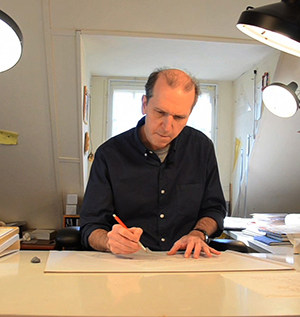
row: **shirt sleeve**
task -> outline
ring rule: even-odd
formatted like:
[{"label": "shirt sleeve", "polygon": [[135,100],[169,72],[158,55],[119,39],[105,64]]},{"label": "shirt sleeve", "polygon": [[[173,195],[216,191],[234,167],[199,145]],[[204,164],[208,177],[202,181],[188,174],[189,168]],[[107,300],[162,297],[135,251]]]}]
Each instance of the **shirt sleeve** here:
[{"label": "shirt sleeve", "polygon": [[206,175],[207,173],[204,195],[201,206],[201,218],[208,217],[213,218],[217,222],[218,228],[213,237],[219,236],[222,232],[224,228],[223,225],[224,218],[226,214],[226,204],[221,184],[220,179],[217,161],[213,144],[211,143],[207,158],[207,168]]},{"label": "shirt sleeve", "polygon": [[83,247],[88,250],[92,250],[88,242],[89,235],[96,229],[102,229],[110,231],[113,224],[114,223],[112,215],[114,211],[112,191],[108,173],[107,165],[104,159],[102,157],[99,148],[96,153],[94,161],[92,165],[89,179],[85,193],[82,207],[80,215],[80,219],[82,242]]}]

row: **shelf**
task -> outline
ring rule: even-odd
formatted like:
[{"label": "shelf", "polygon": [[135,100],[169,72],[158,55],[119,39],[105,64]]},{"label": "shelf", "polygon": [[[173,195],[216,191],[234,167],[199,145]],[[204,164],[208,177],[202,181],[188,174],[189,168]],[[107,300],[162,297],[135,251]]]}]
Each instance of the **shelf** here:
[{"label": "shelf", "polygon": [[63,227],[78,226],[80,225],[80,216],[78,215],[64,215],[63,218]]}]

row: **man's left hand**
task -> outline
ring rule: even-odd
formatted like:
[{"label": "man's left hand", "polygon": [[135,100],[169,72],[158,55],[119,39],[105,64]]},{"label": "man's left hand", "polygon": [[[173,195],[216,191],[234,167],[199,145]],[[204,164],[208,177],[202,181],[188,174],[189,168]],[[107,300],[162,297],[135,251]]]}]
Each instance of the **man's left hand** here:
[{"label": "man's left hand", "polygon": [[176,254],[177,251],[181,250],[185,250],[185,252],[184,257],[189,258],[193,252],[193,258],[199,258],[200,255],[202,251],[204,252],[206,256],[210,257],[213,255],[211,254],[219,255],[222,253],[208,246],[201,238],[196,232],[190,232],[189,234],[184,236],[176,242],[174,244],[170,251],[167,252],[168,255],[172,255]]}]

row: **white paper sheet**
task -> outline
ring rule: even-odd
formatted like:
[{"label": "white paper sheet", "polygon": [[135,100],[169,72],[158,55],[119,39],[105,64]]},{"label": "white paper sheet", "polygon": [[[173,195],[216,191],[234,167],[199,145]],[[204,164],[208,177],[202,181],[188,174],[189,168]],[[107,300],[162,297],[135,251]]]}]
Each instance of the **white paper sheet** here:
[{"label": "white paper sheet", "polygon": [[244,275],[242,280],[239,275],[231,273],[226,273],[221,276],[232,281],[262,295],[266,297],[276,297],[280,298],[285,297],[300,297],[300,274],[296,273],[291,275],[291,272],[277,272],[268,272],[268,274],[262,274],[258,272],[250,275]]},{"label": "white paper sheet", "polygon": [[171,256],[167,256],[165,252],[154,252],[147,254],[143,251],[127,256],[117,256],[110,253],[78,251],[50,251],[45,270],[46,273],[55,272],[68,272],[72,273],[77,272],[88,272],[92,273],[99,272],[111,273],[162,272],[166,273],[173,272],[209,272],[244,271],[269,270],[289,270],[293,269],[291,266],[262,259],[258,259],[245,254],[238,253],[230,251],[223,252],[220,256],[206,257],[202,256],[198,259],[191,258],[185,259],[182,253]]}]

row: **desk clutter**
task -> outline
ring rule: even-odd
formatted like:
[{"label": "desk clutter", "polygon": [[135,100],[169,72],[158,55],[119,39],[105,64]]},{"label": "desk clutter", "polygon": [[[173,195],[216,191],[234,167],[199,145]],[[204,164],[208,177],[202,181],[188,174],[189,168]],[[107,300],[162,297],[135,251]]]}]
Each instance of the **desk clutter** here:
[{"label": "desk clutter", "polygon": [[21,244],[21,249],[26,250],[52,250],[55,248],[56,244],[55,240],[56,236],[56,230],[52,229],[30,229],[32,230],[27,230],[23,232],[23,234]]},{"label": "desk clutter", "polygon": [[55,249],[56,245],[56,230],[52,229],[27,229],[27,221],[18,221],[7,223],[0,221],[0,257],[21,250],[51,250]]},{"label": "desk clutter", "polygon": [[250,218],[241,218],[229,217],[225,218],[224,225],[225,229],[229,228],[233,231],[236,223],[236,229],[247,235],[252,236],[254,240],[270,246],[280,246],[289,245],[294,246],[294,253],[299,253],[300,243],[300,214],[274,213],[253,213]]}]

